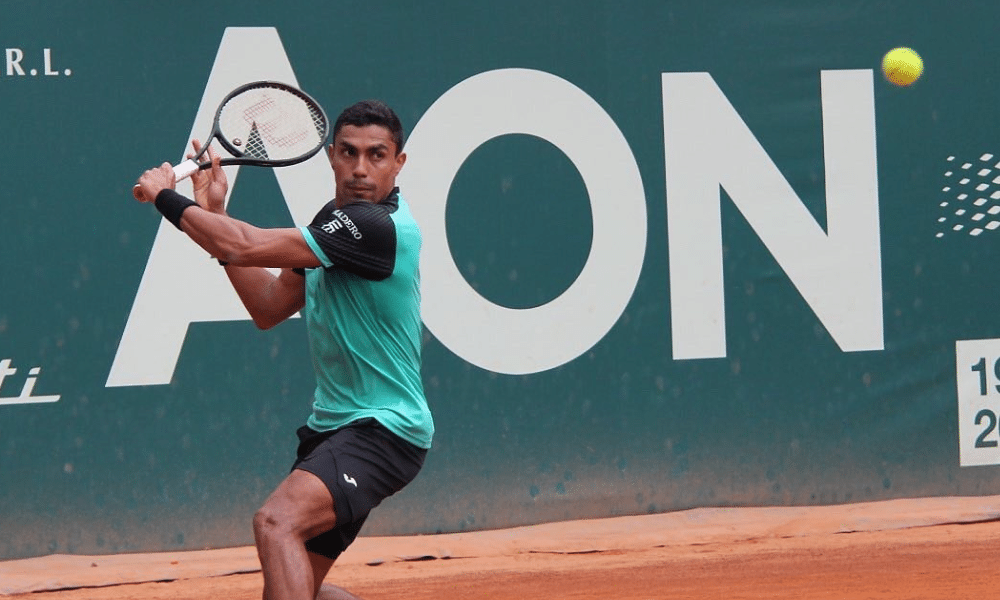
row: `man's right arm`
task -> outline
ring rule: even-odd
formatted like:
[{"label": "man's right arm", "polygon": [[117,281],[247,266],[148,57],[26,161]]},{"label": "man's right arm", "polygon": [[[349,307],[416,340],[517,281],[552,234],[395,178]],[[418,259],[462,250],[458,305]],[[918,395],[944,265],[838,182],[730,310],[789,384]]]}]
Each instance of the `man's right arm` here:
[{"label": "man's right arm", "polygon": [[282,322],[303,308],[305,304],[305,277],[291,269],[283,269],[278,276],[263,268],[226,265],[225,269],[232,285],[258,328],[268,329]]},{"label": "man's right arm", "polygon": [[[254,322],[261,329],[271,328],[298,312],[305,305],[305,278],[291,269],[319,267],[319,261],[296,228],[261,229],[227,216],[195,208],[184,211],[180,221],[182,231],[211,255],[223,261],[230,281]],[[277,277],[263,267],[283,268]]]}]

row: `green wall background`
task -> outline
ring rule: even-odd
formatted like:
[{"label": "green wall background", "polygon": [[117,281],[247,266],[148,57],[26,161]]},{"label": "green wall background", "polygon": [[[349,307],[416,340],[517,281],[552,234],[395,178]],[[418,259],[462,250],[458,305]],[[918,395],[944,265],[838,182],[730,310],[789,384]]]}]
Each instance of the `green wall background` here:
[{"label": "green wall background", "polygon": [[[994,40],[1000,5],[984,2],[958,8],[930,0],[817,2],[505,1],[491,6],[488,18],[477,3],[443,0],[379,4],[303,1],[275,5],[227,1],[175,4],[47,1],[5,3],[0,44],[24,51],[23,65],[40,64],[44,48],[60,75],[19,76],[0,69],[3,190],[0,199],[0,357],[19,370],[0,382],[0,397],[17,397],[31,367],[40,367],[34,394],[60,394],[58,403],[0,406],[0,559],[59,553],[111,553],[251,544],[250,516],[291,465],[297,428],[307,416],[312,383],[303,325],[298,319],[261,333],[248,321],[193,324],[170,385],[108,388],[104,386],[160,221],[153,211],[130,200],[130,187],[143,168],[171,159],[183,148],[223,33],[229,27],[275,27],[301,84],[333,113],[359,98],[380,97],[395,107],[409,130],[448,89],[479,72],[514,67],[545,71],[572,82],[596,100],[617,124],[636,157],[646,194],[647,244],[641,275],[629,306],[614,328],[585,355],[554,369],[528,375],[503,375],[473,366],[426,333],[424,377],[439,431],[424,470],[415,482],[371,517],[366,534],[412,534],[484,529],[566,519],[672,511],[698,506],[813,505],[905,497],[1000,494],[996,467],[960,467],[956,399],[955,341],[999,337],[992,233],[938,237],[950,156],[967,163],[1000,151],[992,116],[1000,103]],[[825,208],[819,72],[838,69],[874,70],[885,350],[842,353],[734,205],[723,200],[728,350],[726,358],[676,361],[671,352],[661,73],[709,72],[821,225]],[[448,232],[456,263],[479,293],[499,304],[522,309],[546,303],[571,284],[585,263],[594,227],[585,188],[572,163],[551,144],[530,136],[508,136],[485,143],[465,162],[449,193]],[[262,225],[291,225],[272,173],[243,169],[231,201],[234,215]],[[883,53],[900,44],[918,49],[927,65],[924,77],[910,88],[891,87],[877,72]]]}]

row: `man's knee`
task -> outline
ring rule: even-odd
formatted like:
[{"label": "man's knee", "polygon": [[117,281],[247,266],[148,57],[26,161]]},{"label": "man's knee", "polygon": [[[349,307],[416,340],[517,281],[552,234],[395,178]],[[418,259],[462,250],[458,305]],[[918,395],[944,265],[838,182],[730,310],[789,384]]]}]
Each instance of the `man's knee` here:
[{"label": "man's knee", "polygon": [[280,533],[289,533],[294,530],[290,519],[280,511],[276,510],[270,504],[266,504],[255,512],[253,519],[253,526],[254,532],[256,537],[266,536],[270,537]]},{"label": "man's knee", "polygon": [[258,539],[262,537],[271,538],[291,536],[303,541],[330,529],[337,523],[331,495],[323,483],[315,476],[310,473],[295,471],[284,481],[253,517],[254,532]]}]

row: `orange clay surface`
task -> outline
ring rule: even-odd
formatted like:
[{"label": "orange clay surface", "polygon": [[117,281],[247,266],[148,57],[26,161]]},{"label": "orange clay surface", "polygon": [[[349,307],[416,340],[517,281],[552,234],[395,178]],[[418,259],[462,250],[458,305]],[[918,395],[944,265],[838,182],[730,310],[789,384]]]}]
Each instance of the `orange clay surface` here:
[{"label": "orange clay surface", "polygon": [[[362,537],[339,561],[326,580],[368,600],[391,599],[627,599],[932,599],[953,600],[997,596],[1000,586],[1000,497],[911,499],[827,507],[696,509],[668,514],[557,523],[505,530],[408,537]],[[28,600],[259,599],[262,579],[253,547],[204,551],[104,556],[52,556],[0,563],[0,596]]]}]

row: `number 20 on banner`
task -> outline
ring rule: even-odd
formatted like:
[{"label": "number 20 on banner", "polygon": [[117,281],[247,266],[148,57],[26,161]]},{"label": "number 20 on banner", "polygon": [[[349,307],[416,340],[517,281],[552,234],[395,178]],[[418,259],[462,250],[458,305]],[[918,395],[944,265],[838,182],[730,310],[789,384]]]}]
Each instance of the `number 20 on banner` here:
[{"label": "number 20 on banner", "polygon": [[1000,339],[956,341],[958,409],[959,425],[960,463],[962,467],[1000,464],[1000,386]]}]

